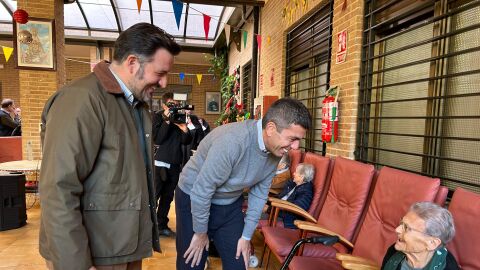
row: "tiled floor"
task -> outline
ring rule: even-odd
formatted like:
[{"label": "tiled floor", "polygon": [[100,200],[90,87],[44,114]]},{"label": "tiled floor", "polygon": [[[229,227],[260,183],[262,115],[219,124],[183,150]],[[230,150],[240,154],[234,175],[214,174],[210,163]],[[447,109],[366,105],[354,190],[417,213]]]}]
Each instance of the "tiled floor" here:
[{"label": "tiled floor", "polygon": [[[37,202],[32,208],[27,211],[28,218],[26,226],[16,229],[0,232],[0,270],[43,270],[47,269],[43,259],[39,254],[38,249],[38,239],[40,216],[40,207]],[[176,256],[175,245],[175,240],[172,238],[161,238],[161,244],[163,253],[155,253],[153,257],[143,260],[143,270],[164,269],[175,269],[175,260]],[[254,237],[255,252],[259,258],[260,256],[263,237],[256,233]],[[211,264],[209,269],[222,269],[220,260],[217,258],[211,258]],[[272,257],[269,269],[280,269],[280,264]],[[171,221],[170,226],[175,229],[175,215],[174,211],[170,211],[169,217]],[[251,268],[254,269],[265,269],[263,268]]]}]

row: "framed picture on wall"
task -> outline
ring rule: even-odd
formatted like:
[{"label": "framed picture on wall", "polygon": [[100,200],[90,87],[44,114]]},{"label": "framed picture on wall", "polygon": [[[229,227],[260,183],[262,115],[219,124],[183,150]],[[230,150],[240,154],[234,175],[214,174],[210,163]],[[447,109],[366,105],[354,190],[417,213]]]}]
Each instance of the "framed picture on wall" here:
[{"label": "framed picture on wall", "polygon": [[55,48],[55,37],[54,20],[34,18],[29,18],[29,21],[25,24],[20,24],[15,22],[14,29],[14,40],[16,63],[17,68],[22,69],[54,70],[56,69]]},{"label": "framed picture on wall", "polygon": [[220,114],[221,106],[221,96],[220,92],[206,92],[205,98],[205,102],[206,114]]}]

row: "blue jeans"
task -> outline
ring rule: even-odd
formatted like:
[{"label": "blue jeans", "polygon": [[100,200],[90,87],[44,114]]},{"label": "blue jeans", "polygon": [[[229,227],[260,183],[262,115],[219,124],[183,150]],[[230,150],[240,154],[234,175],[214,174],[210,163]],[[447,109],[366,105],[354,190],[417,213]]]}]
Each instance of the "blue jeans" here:
[{"label": "blue jeans", "polygon": [[[218,205],[212,204],[210,208],[210,214],[208,228],[208,238],[213,241],[222,261],[222,268],[230,270],[242,270],[246,269],[242,255],[236,260],[237,244],[242,235],[244,224],[244,216],[242,210],[243,197],[241,197],[230,205]],[[194,233],[193,231],[190,196],[177,187],[175,194],[176,222],[177,229],[176,232],[176,245],[177,253],[176,270],[193,269],[203,270],[209,252],[204,251],[200,264],[195,267],[191,268],[191,261],[187,265],[183,256],[188,248]]]}]

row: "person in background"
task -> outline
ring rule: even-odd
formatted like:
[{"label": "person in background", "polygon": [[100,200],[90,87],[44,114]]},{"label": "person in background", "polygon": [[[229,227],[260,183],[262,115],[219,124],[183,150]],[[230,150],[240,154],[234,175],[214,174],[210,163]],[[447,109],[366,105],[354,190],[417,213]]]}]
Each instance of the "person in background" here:
[{"label": "person in background", "polygon": [[[268,196],[269,188],[280,158],[291,149],[298,149],[300,144],[311,124],[311,117],[308,110],[300,101],[290,98],[282,98],[273,103],[262,120],[249,120],[223,125],[214,129],[203,139],[195,153],[182,170],[175,196],[175,201],[177,224],[177,237],[176,241],[177,255],[177,269],[204,269],[210,237],[213,240],[222,260],[222,268],[230,270],[247,269],[250,255],[250,241]],[[249,188],[248,207],[245,217],[242,211],[243,190]]]},{"label": "person in background", "polygon": [[0,118],[0,137],[10,136],[14,136],[17,135],[13,132],[20,126],[20,120],[17,115],[15,111],[16,109],[14,102],[12,99],[5,99],[1,101]]},{"label": "person in background", "polygon": [[174,197],[174,192],[177,185],[184,157],[182,150],[182,146],[189,144],[192,139],[187,127],[187,123],[177,123],[172,120],[169,106],[176,106],[179,104],[173,98],[173,93],[167,92],[162,97],[162,110],[156,113],[153,120],[153,139],[155,144],[158,148],[155,154],[155,172],[156,200],[158,204],[157,214],[159,234],[168,237],[176,235],[168,226],[168,213]]},{"label": "person in background", "polygon": [[200,123],[205,134],[205,137],[210,131],[210,127],[207,121],[203,118],[198,118],[199,123]]},{"label": "person in background", "polygon": [[206,129],[202,124],[203,120],[197,116],[191,113],[190,113],[187,119],[188,123],[187,124],[188,129],[192,139],[190,143],[186,145],[182,145],[183,157],[183,163],[182,167],[187,163],[193,153],[192,150],[195,151],[197,150],[198,146],[203,139],[206,135]]},{"label": "person in background", "polygon": [[142,268],[142,259],[152,255],[152,249],[160,251],[157,221],[155,213],[156,204],[152,169],[152,123],[148,105],[156,87],[166,88],[169,70],[173,67],[174,56],[179,54],[180,47],[171,36],[156,26],[146,23],[138,23],[121,32],[114,45],[113,63],[101,62],[96,65],[92,73],[56,91],[46,104],[42,114],[42,130],[43,156],[39,187],[42,205],[39,244],[40,253],[47,261],[47,268],[56,270],[119,269],[137,270]]},{"label": "person in background", "polygon": [[[293,178],[287,181],[282,192],[278,196],[281,200],[285,200],[294,204],[298,206],[307,211],[312,201],[313,197],[313,185],[311,181],[313,180],[315,173],[315,169],[313,165],[304,163],[300,163],[297,167]],[[296,215],[282,211],[278,216],[282,218],[285,228],[290,228],[295,229],[294,221],[299,218]]]},{"label": "person in background", "polygon": [[451,214],[448,210],[437,205],[431,202],[420,202],[412,205],[406,215],[401,219],[400,224],[396,229],[398,240],[387,251],[382,264],[382,270],[458,270],[459,267],[454,257],[446,248],[446,244],[453,239],[455,232],[454,222]]}]

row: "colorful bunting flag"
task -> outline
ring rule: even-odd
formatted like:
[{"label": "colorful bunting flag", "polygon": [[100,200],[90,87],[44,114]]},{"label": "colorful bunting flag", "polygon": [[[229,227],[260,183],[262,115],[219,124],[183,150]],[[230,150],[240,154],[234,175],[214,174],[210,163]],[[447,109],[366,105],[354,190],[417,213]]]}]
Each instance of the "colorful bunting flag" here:
[{"label": "colorful bunting flag", "polygon": [[248,33],[247,31],[243,30],[243,38],[244,48],[246,48]]},{"label": "colorful bunting flag", "polygon": [[226,24],[225,23],[224,29],[226,38],[226,42],[227,46],[229,46],[230,38],[230,27],[231,29],[230,25]]},{"label": "colorful bunting flag", "polygon": [[271,41],[271,37],[269,34],[267,37],[267,45],[270,45]]},{"label": "colorful bunting flag", "polygon": [[202,80],[202,76],[204,75],[201,74],[196,74],[198,83],[200,85]]},{"label": "colorful bunting flag", "polygon": [[183,3],[181,1],[177,0],[172,0],[172,4],[176,21],[178,29],[179,29],[180,25],[180,21],[183,9]]},{"label": "colorful bunting flag", "polygon": [[262,39],[261,35],[256,35],[257,43],[258,47],[258,51],[262,50],[261,49]]},{"label": "colorful bunting flag", "polygon": [[204,23],[205,39],[208,40],[208,36],[210,25],[210,23],[211,17],[205,14],[203,14]]},{"label": "colorful bunting flag", "polygon": [[9,47],[3,46],[3,51],[6,62],[8,62],[11,55],[13,51],[13,48]]},{"label": "colorful bunting flag", "polygon": [[182,82],[183,82],[183,81],[185,77],[185,73],[181,72],[180,74],[179,72],[179,77]]},{"label": "colorful bunting flag", "polygon": [[142,0],[137,0],[138,13],[139,12],[140,14],[142,4]]}]

